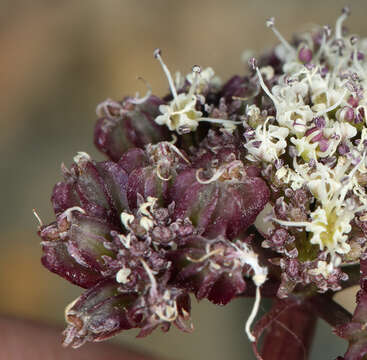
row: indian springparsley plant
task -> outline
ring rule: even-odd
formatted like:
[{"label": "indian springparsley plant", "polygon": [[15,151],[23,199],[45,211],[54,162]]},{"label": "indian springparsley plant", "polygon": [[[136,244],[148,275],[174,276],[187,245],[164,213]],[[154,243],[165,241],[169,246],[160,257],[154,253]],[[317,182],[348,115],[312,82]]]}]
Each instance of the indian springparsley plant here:
[{"label": "indian springparsley plant", "polygon": [[[367,60],[367,40],[347,33],[343,23],[349,15],[349,8],[344,8],[333,29],[328,26],[314,28],[311,32],[297,35],[288,43],[277,30],[273,18],[266,23],[280,41],[273,49],[255,59],[248,58],[248,75],[236,75],[223,84],[212,69],[195,65],[187,76],[171,75],[158,48],[154,54],[168,81],[170,92],[162,98],[153,96],[149,84],[146,96],[125,97],[122,101],[106,100],[98,106],[94,140],[96,147],[109,158],[99,163],[80,151],[70,168],[62,166],[64,180],[56,184],[51,198],[56,217],[53,223],[39,226],[43,252],[42,262],[44,267],[87,290],[65,309],[66,324],[63,343],[76,348],[89,341],[100,341],[124,330],[138,328],[140,337],[147,335],[159,326],[165,332],[173,324],[183,331],[191,332],[193,328],[190,317],[190,293],[200,300],[205,298],[218,305],[224,305],[239,296],[255,297],[253,309],[245,325],[245,331],[258,359],[306,359],[311,342],[316,318],[323,318],[333,327],[335,334],[349,341],[348,351],[340,359],[353,360],[367,357],[367,158]],[[357,306],[353,316],[331,298],[336,292],[359,283],[361,288],[357,297]],[[259,305],[261,295],[274,298],[272,309],[252,327]],[[267,330],[262,349],[258,350],[258,339]]]}]

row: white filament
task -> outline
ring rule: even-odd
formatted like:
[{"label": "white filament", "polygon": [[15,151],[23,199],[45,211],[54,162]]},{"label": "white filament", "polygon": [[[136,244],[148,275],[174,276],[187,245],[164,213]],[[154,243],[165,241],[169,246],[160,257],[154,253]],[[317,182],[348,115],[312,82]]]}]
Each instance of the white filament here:
[{"label": "white filament", "polygon": [[161,56],[160,54],[160,50],[158,49],[157,48],[154,52],[154,54],[155,58],[159,61],[166,76],[168,81],[171,92],[176,102],[177,98],[177,92],[170,72],[168,68],[163,61]]},{"label": "white filament", "polygon": [[256,338],[252,335],[251,330],[251,326],[258,312],[259,308],[260,301],[261,299],[260,286],[256,286],[256,292],[255,301],[251,312],[246,322],[245,330],[248,337],[251,342],[255,342]]}]

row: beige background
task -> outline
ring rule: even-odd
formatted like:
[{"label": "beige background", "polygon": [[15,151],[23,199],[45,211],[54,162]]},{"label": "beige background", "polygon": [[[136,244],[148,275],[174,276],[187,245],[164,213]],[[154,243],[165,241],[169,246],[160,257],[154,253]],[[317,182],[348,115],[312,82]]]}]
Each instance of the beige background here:
[{"label": "beige background", "polygon": [[[212,66],[222,79],[245,70],[239,58],[245,48],[259,51],[275,43],[274,37],[264,24],[266,18],[275,15],[279,29],[287,39],[294,32],[306,28],[309,23],[334,24],[344,1],[264,1],[229,0],[225,1],[127,0],[42,0],[0,0],[0,190],[1,194],[0,239],[0,312],[39,320],[55,324],[63,324],[63,307],[81,293],[79,289],[54,276],[41,267],[39,241],[35,234],[37,225],[31,211],[35,207],[46,224],[53,219],[49,199],[53,184],[60,179],[59,165],[63,160],[68,165],[77,151],[86,151],[98,159],[103,159],[93,147],[92,138],[96,104],[108,97],[119,99],[125,95],[146,90],[135,78],[142,75],[153,87],[154,93],[161,95],[168,89],[166,79],[152,55],[154,47],[160,47],[167,64],[172,71],[188,72],[192,65]],[[149,350],[158,355],[178,360],[189,359],[253,359],[244,332],[244,326],[252,301],[238,299],[225,308],[218,308],[205,302],[198,304],[194,301],[193,314],[196,331],[191,335],[180,334],[175,330],[166,335],[158,332],[146,339],[134,340],[134,332],[120,335],[115,340]],[[320,324],[311,359],[331,358],[345,348],[345,344],[331,335],[326,325]],[[347,23],[352,32],[367,36],[365,17],[367,6],[364,1],[352,1],[352,16]]]}]

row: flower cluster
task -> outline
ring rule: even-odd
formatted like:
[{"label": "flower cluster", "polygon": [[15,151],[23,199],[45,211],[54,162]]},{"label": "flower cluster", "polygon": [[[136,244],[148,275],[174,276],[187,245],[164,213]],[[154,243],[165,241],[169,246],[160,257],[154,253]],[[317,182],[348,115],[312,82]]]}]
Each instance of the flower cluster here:
[{"label": "flower cluster", "polygon": [[[68,326],[64,333],[64,344],[77,347],[88,341],[100,341],[122,330],[140,328],[139,336],[145,336],[159,326],[166,332],[172,323],[184,331],[193,331],[190,316],[190,292],[199,300],[205,298],[222,306],[239,295],[256,296],[254,308],[246,324],[246,333],[252,342],[258,342],[257,332],[252,333],[250,328],[260,302],[260,286],[263,294],[276,297],[288,305],[292,298],[304,303],[343,289],[351,280],[349,268],[365,259],[367,228],[367,95],[364,89],[367,85],[367,42],[347,33],[343,25],[350,10],[345,7],[336,22],[334,32],[328,25],[297,36],[289,44],[277,30],[273,18],[266,23],[281,43],[257,60],[250,58],[248,75],[234,77],[222,85],[212,69],[195,65],[185,78],[179,72],[173,78],[158,48],[154,53],[168,81],[170,93],[162,98],[153,96],[149,85],[145,97],[127,97],[121,101],[107,100],[98,106],[94,142],[109,159],[98,163],[84,153],[78,153],[71,168],[61,167],[65,180],[55,185],[52,198],[57,221],[38,229],[42,240],[44,266],[87,291],[66,308],[65,315]],[[339,335],[350,340],[350,348],[344,359],[360,359],[367,351],[367,336],[353,335],[355,320],[366,325],[367,319],[363,310],[367,303],[363,284],[356,314],[351,323],[339,328]]]}]

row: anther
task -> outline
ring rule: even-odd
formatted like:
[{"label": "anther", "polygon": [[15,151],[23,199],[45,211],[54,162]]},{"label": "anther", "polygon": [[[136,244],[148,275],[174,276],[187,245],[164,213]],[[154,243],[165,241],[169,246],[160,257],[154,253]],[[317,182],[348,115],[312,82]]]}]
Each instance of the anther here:
[{"label": "anther", "polygon": [[258,65],[257,66],[257,62],[256,58],[252,57],[251,58],[250,57],[248,61],[248,65],[251,71],[252,70],[256,70],[256,69]]},{"label": "anther", "polygon": [[199,74],[200,72],[201,74],[201,67],[198,65],[194,65],[192,68],[192,72],[195,73]]},{"label": "anther", "polygon": [[352,46],[356,45],[359,39],[358,36],[354,35],[350,37],[350,42]]},{"label": "anther", "polygon": [[193,95],[195,92],[198,84],[199,78],[199,76],[201,72],[201,68],[199,65],[195,65],[192,67],[193,79],[189,92],[189,95]]},{"label": "anther", "polygon": [[323,26],[323,32],[327,38],[331,36],[331,32],[332,30],[330,25],[327,25]]}]

